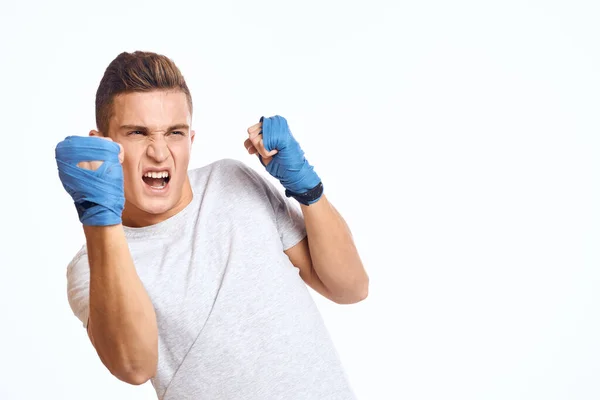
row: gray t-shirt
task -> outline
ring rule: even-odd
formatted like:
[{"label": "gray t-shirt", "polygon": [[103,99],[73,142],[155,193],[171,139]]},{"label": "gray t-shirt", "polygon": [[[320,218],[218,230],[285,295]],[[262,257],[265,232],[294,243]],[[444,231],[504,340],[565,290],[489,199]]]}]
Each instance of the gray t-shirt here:
[{"label": "gray t-shirt", "polygon": [[[200,399],[217,400],[243,399],[248,400],[347,400],[355,398],[332,341],[306,285],[284,251],[300,242],[307,234],[298,204],[283,196],[270,181],[240,161],[225,159],[188,172],[194,196],[192,202],[178,214],[155,225],[141,228],[124,228],[136,270],[155,307],[159,332],[158,371],[152,382],[159,399],[168,400]],[[85,244],[69,265],[67,270],[69,303],[76,316],[86,325],[89,311],[89,266]]]}]

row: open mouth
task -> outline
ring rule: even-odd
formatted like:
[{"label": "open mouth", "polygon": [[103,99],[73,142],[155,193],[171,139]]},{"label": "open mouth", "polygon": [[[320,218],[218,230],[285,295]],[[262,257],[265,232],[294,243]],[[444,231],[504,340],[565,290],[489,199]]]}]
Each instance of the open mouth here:
[{"label": "open mouth", "polygon": [[170,180],[170,176],[168,171],[157,171],[155,172],[148,172],[142,176],[142,180],[149,186],[153,189],[159,190],[165,188],[167,184],[168,184]]}]

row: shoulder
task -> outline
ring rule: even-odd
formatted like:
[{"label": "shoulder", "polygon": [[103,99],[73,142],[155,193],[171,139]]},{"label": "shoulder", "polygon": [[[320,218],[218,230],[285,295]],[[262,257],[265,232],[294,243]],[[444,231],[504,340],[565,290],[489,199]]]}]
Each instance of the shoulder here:
[{"label": "shoulder", "polygon": [[189,171],[190,180],[195,187],[216,186],[227,188],[232,188],[236,190],[259,188],[263,190],[267,189],[270,185],[266,176],[262,173],[249,166],[249,165],[239,160],[229,158],[225,158],[213,162],[202,167],[194,169]]},{"label": "shoulder", "polygon": [[69,284],[70,284],[89,275],[89,268],[87,254],[87,246],[83,245],[77,253],[76,253],[67,266],[67,276]]},{"label": "shoulder", "polygon": [[79,267],[83,264],[87,264],[87,246],[84,244],[77,252],[74,256],[69,263],[67,267],[67,271],[68,273],[75,269]]},{"label": "shoulder", "polygon": [[213,162],[201,168],[196,169],[197,173],[201,173],[222,174],[227,175],[242,176],[250,174],[260,174],[247,164],[239,160],[235,159],[228,158],[224,158]]},{"label": "shoulder", "polygon": [[67,294],[68,302],[73,312],[79,319],[82,323],[84,327],[87,327],[89,308],[89,288],[90,274],[87,253],[87,246],[83,245],[79,251],[75,255],[68,265],[67,270]]}]

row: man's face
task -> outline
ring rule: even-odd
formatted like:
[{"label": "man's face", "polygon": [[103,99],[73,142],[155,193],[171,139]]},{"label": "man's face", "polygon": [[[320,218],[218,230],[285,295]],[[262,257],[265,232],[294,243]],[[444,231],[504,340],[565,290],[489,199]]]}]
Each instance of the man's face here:
[{"label": "man's face", "polygon": [[124,152],[123,170],[124,174],[124,186],[126,202],[122,220],[128,225],[141,226],[158,222],[177,213],[191,201],[192,193],[187,173],[191,150],[195,132],[191,130],[191,116],[186,95],[180,91],[161,91],[127,93],[116,96],[113,105],[113,116],[110,121],[108,136],[123,146]]}]

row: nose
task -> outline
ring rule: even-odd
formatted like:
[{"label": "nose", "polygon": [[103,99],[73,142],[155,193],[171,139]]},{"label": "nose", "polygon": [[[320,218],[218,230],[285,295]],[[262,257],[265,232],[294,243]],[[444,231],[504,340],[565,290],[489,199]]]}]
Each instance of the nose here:
[{"label": "nose", "polygon": [[167,145],[165,141],[161,139],[152,141],[147,148],[147,156],[152,159],[159,163],[160,163],[168,159],[170,153]]}]

